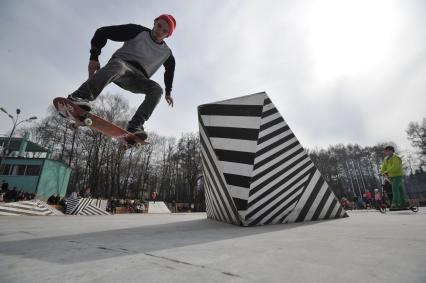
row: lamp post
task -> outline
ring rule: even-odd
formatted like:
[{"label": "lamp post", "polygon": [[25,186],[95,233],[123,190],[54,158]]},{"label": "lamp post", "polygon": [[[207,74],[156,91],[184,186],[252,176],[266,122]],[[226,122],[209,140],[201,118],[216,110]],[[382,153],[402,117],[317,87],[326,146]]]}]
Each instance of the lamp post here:
[{"label": "lamp post", "polygon": [[7,154],[9,154],[9,150],[11,139],[13,136],[14,132],[18,125],[23,124],[21,123],[29,122],[38,118],[35,116],[22,120],[18,122],[19,115],[21,112],[20,108],[16,109],[16,117],[15,117],[7,112],[3,107],[0,107],[0,111],[4,112],[12,121],[13,123],[13,127],[10,136],[9,135],[7,146],[3,149],[2,156],[5,156],[7,152]]}]

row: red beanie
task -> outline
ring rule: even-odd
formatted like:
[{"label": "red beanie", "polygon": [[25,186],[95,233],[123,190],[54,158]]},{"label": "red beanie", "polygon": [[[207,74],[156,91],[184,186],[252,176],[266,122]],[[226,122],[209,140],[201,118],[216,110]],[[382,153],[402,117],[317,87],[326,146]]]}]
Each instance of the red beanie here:
[{"label": "red beanie", "polygon": [[167,37],[170,37],[174,30],[176,26],[176,21],[172,15],[167,14],[163,14],[161,15],[155,19],[155,21],[159,19],[163,19],[164,20],[168,23],[169,29],[169,31]]}]

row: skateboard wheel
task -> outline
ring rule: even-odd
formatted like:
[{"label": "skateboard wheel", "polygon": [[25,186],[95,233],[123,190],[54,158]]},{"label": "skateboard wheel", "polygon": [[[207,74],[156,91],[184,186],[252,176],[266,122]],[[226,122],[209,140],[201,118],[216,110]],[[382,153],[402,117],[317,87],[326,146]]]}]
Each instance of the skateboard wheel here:
[{"label": "skateboard wheel", "polygon": [[89,118],[85,118],[84,120],[84,124],[87,126],[91,126],[93,123],[93,121]]}]

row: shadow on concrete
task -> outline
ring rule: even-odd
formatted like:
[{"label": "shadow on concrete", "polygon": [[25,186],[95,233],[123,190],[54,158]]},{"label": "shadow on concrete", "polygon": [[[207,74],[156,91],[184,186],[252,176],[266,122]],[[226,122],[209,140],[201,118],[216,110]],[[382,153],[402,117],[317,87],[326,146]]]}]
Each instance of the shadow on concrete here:
[{"label": "shadow on concrete", "polygon": [[133,254],[148,253],[160,250],[170,249],[224,240],[240,238],[260,234],[297,228],[303,226],[325,222],[321,221],[252,227],[240,227],[205,219],[182,222],[115,230],[73,235],[14,241],[0,243],[0,253],[4,255],[11,255],[63,264],[70,264],[80,262],[88,262],[108,258],[124,256]]}]

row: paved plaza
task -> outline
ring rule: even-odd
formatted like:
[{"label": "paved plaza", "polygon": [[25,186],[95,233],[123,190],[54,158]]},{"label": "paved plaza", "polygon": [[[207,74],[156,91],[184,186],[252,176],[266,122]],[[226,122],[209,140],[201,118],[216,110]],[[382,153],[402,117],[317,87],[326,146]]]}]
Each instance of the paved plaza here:
[{"label": "paved plaza", "polygon": [[294,224],[244,228],[209,220],[204,213],[180,214],[127,214],[108,216],[0,216],[0,283],[15,282],[80,282],[222,282],[304,282],[378,282],[395,283],[426,282],[426,208],[421,208],[417,214],[407,211],[395,212],[384,214],[370,210],[349,212],[350,218]]}]

